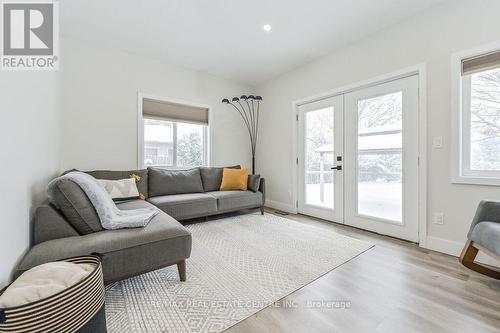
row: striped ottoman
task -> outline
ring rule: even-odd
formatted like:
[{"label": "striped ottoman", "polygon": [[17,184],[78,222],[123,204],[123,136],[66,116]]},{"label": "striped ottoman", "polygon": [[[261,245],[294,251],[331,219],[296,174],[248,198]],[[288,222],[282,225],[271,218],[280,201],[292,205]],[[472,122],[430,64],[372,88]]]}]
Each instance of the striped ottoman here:
[{"label": "striped ottoman", "polygon": [[104,306],[104,300],[105,294],[101,263],[97,256],[82,256],[66,259],[61,261],[79,264],[89,264],[94,266],[93,270],[80,281],[66,289],[46,298],[31,303],[9,308],[0,308],[0,332],[21,332],[39,333],[56,332],[61,333],[66,332],[95,333],[106,332],[106,324]]}]

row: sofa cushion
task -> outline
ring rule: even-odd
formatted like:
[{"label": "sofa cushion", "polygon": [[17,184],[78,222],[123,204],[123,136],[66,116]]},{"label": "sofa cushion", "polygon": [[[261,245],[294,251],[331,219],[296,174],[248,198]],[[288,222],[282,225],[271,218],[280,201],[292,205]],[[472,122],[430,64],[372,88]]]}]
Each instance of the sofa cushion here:
[{"label": "sofa cushion", "polygon": [[500,223],[484,221],[477,224],[472,231],[470,238],[472,241],[493,252],[498,255],[500,255]]},{"label": "sofa cushion", "polygon": [[58,180],[54,188],[52,200],[65,218],[80,234],[88,234],[103,230],[100,220],[94,207],[80,186],[71,180],[65,178]]},{"label": "sofa cushion", "polygon": [[[106,258],[106,253],[116,252],[121,250],[171,239],[181,239],[183,246],[176,253],[181,252],[183,258],[189,257],[191,249],[191,236],[190,232],[172,217],[160,211],[151,221],[148,225],[142,228],[133,228],[114,230],[106,230],[99,232],[81,236],[61,238],[47,241],[34,246],[23,259],[18,267],[18,274],[27,269],[46,262],[59,260],[70,257],[98,253],[104,254],[104,258]],[[122,210],[151,207],[151,204],[142,200],[134,200],[116,205]],[[169,258],[170,254],[166,252],[161,254],[165,261],[176,258]],[[133,262],[127,262],[128,265],[133,265]]]},{"label": "sofa cushion", "polygon": [[254,192],[256,192],[259,190],[260,184],[260,178],[261,178],[259,174],[253,174],[248,176],[248,182],[247,186],[248,190],[250,190]]},{"label": "sofa cushion", "polygon": [[33,241],[33,245],[49,240],[80,235],[70,223],[65,218],[60,211],[56,209],[53,205],[43,205],[38,207],[35,211],[32,233]]},{"label": "sofa cushion", "polygon": [[186,194],[181,194],[162,196],[154,197],[150,197],[148,201],[176,219],[184,219],[208,215],[217,211],[217,204],[216,200],[213,196],[203,193],[190,193]]},{"label": "sofa cushion", "polygon": [[195,168],[187,170],[171,170],[156,168],[149,168],[149,197],[189,193],[199,193],[204,192],[199,168]]},{"label": "sofa cushion", "polygon": [[235,210],[240,209],[253,208],[262,206],[263,202],[262,193],[260,192],[244,191],[216,191],[207,193],[217,199],[217,207],[218,211],[222,212]]},{"label": "sofa cushion", "polygon": [[138,176],[136,182],[137,188],[140,194],[143,194],[147,199],[148,193],[148,169],[143,169],[141,170],[115,171],[105,170],[86,171],[86,173],[98,179],[111,180],[119,180],[123,179],[130,178],[134,175]]},{"label": "sofa cushion", "polygon": [[[200,170],[203,187],[205,192],[214,191],[218,191],[221,185],[223,173],[224,168],[220,167],[201,167]],[[226,168],[237,169],[241,169],[240,164],[235,166],[231,166]]]}]

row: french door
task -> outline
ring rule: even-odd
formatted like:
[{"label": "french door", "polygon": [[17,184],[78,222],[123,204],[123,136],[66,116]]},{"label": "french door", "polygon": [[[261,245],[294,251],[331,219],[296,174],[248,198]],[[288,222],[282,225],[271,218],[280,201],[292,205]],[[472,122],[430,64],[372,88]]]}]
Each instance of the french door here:
[{"label": "french door", "polygon": [[298,110],[299,164],[298,209],[301,213],[412,241],[418,241],[418,75],[349,92],[345,94],[299,106]]},{"label": "french door", "polygon": [[299,139],[298,148],[298,167],[301,180],[298,187],[298,209],[301,213],[341,223],[343,219],[343,178],[341,172],[333,173],[331,167],[338,167],[340,172],[342,162],[343,150],[343,96],[337,96],[300,106],[298,116],[299,123],[298,134]]}]

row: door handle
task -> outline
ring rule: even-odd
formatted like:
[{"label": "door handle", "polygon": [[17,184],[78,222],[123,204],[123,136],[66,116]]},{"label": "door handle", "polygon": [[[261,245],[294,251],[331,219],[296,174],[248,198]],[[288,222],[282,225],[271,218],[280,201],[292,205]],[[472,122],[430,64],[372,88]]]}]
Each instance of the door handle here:
[{"label": "door handle", "polygon": [[333,170],[340,170],[338,171],[342,170],[342,166],[340,165],[336,166],[335,166],[330,169]]}]

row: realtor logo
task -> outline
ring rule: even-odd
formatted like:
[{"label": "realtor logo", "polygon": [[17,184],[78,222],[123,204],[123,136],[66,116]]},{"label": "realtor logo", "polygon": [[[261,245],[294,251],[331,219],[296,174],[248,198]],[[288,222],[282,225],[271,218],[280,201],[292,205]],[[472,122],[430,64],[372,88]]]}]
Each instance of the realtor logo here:
[{"label": "realtor logo", "polygon": [[1,6],[2,10],[2,39],[1,68],[4,70],[53,70],[58,69],[58,39],[59,35],[58,26],[58,3],[53,1],[27,2],[2,2]]}]

